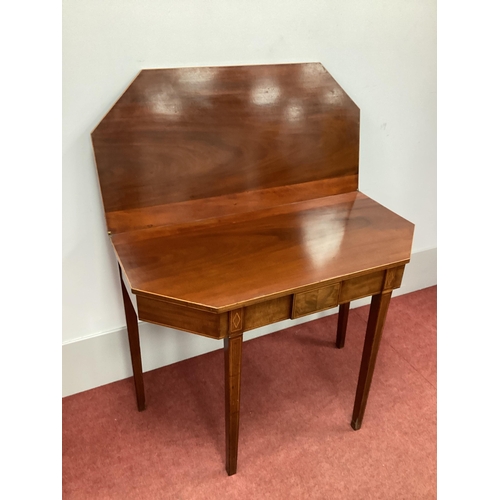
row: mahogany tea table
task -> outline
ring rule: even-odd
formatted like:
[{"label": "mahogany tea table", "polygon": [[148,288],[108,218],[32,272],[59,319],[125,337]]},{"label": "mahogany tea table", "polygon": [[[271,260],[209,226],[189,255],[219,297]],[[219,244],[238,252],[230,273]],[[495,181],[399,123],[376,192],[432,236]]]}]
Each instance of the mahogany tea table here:
[{"label": "mahogany tea table", "polygon": [[360,110],[320,63],[142,70],[91,134],[108,231],[119,266],[138,408],[144,411],[145,397],[137,319],[224,341],[225,373],[226,473],[236,474],[240,409],[240,389],[243,335],[246,331],[291,318],[298,318],[339,306],[336,346],[344,347],[350,301],[372,296],[351,425],[356,430],[361,427],[391,293],[401,285],[404,269],[410,258],[414,225],[358,191]]}]

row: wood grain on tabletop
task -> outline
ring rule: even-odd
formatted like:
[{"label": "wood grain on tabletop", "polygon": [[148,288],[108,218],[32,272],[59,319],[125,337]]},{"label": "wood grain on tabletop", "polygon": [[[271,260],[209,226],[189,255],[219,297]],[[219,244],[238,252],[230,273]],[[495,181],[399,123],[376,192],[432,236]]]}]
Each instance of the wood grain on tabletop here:
[{"label": "wood grain on tabletop", "polygon": [[[117,212],[272,188],[348,176],[358,176],[359,109],[320,63],[275,65],[143,70],[91,134],[93,143],[105,213]],[[351,192],[353,186],[343,188]]]},{"label": "wood grain on tabletop", "polygon": [[213,310],[221,310],[235,304],[247,304],[260,297],[270,297],[285,291],[336,278],[347,277],[360,272],[407,262],[410,256],[413,225],[359,192],[353,192],[220,218],[117,234],[112,237],[112,242],[133,289],[138,293],[145,292],[190,303],[207,306]]}]

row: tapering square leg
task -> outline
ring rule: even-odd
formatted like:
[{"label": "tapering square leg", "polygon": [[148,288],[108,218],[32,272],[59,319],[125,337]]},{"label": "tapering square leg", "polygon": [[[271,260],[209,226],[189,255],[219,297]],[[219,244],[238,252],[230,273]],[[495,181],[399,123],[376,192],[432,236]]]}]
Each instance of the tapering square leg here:
[{"label": "tapering square leg", "polygon": [[225,370],[225,411],[226,433],[226,468],[228,476],[236,473],[237,465],[239,426],[240,397],[241,377],[242,343],[243,340],[242,331],[224,338]]},{"label": "tapering square leg", "polygon": [[140,344],[138,323],[138,319],[124,283],[120,266],[119,266],[121,286],[125,312],[131,357],[136,395],[138,411],[143,411],[145,408],[145,395],[143,377]]},{"label": "tapering square leg", "polygon": [[360,429],[366,406],[381,338],[386,317],[391,297],[391,291],[387,291],[372,297],[363,352],[352,418],[351,425],[354,430]]},{"label": "tapering square leg", "polygon": [[339,305],[338,322],[337,326],[336,347],[340,349],[344,347],[348,320],[350,306],[350,302]]}]

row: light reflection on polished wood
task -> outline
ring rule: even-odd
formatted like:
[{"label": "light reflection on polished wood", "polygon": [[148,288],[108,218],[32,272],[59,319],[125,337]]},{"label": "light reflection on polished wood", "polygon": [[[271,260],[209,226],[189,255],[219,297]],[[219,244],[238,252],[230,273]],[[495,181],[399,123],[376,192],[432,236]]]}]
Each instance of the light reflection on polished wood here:
[{"label": "light reflection on polished wood", "polygon": [[229,476],[237,471],[243,332],[283,320],[305,316],[340,305],[336,345],[344,347],[350,301],[373,295],[352,420],[355,430],[361,426],[391,292],[401,285],[405,265],[409,262],[414,225],[358,191],[359,109],[320,63],[281,65],[143,70],[91,134],[108,230],[121,269],[131,287],[122,287],[129,334],[138,405],[141,410],[145,405],[137,319],[128,294],[136,294],[138,317],[142,320],[225,341],[226,469]]},{"label": "light reflection on polished wood", "polygon": [[104,205],[106,213],[153,206],[354,175],[358,175],[359,133],[359,109],[320,63],[240,67],[143,70],[92,133],[94,149]]},{"label": "light reflection on polished wood", "polygon": [[350,193],[278,206],[262,210],[178,225],[163,226],[146,230],[121,233],[112,236],[113,244],[134,291],[138,295],[151,296],[216,312],[223,312],[236,307],[283,295],[292,290],[299,292],[316,283],[342,279],[408,262],[413,229],[412,225],[359,192]]},{"label": "light reflection on polished wood", "polygon": [[293,203],[357,190],[358,178],[357,174],[338,178],[315,181],[299,184],[257,190],[193,200],[148,207],[111,212],[107,214],[108,226],[111,234],[154,227],[179,224],[246,213],[285,204]]}]

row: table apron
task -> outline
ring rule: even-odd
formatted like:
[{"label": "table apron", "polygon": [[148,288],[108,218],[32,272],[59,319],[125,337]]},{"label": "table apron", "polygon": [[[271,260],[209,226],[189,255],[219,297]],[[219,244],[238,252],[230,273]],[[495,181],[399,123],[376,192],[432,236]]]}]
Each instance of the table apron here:
[{"label": "table apron", "polygon": [[[236,309],[241,312],[242,330],[247,331],[288,319],[295,319],[339,306],[337,305],[398,288],[401,286],[405,265],[401,265],[348,279],[331,283],[320,283],[317,287],[242,307]],[[171,303],[151,297],[140,295],[137,298],[138,315],[140,320],[194,333],[216,339],[222,339],[229,335],[234,325],[233,311],[221,313],[216,313],[193,308],[186,305]]]}]

